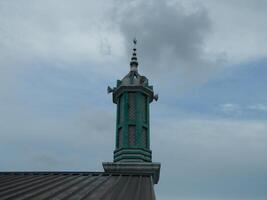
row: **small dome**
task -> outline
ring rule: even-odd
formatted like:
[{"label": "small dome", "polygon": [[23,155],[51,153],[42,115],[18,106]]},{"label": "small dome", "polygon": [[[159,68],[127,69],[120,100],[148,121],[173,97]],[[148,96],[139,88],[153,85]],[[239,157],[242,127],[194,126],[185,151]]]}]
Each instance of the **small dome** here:
[{"label": "small dome", "polygon": [[137,86],[139,85],[148,86],[148,80],[145,76],[141,76],[138,72],[134,71],[130,71],[121,81],[121,85],[126,86]]}]

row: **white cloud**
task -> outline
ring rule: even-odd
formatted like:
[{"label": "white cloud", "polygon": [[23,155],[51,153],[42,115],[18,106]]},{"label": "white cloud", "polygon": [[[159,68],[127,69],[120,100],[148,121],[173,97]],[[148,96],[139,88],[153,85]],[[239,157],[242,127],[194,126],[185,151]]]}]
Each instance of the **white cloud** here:
[{"label": "white cloud", "polygon": [[219,110],[226,114],[241,114],[241,109],[239,105],[231,103],[225,103],[227,104],[223,104],[219,105]]},{"label": "white cloud", "polygon": [[244,115],[248,114],[248,115],[253,113],[250,111],[265,113],[267,110],[267,105],[259,103],[247,105],[241,105],[234,103],[224,103],[226,104],[222,104],[217,107],[216,110],[225,114],[233,116],[240,116],[241,114]]},{"label": "white cloud", "polygon": [[256,104],[248,106],[248,109],[255,110],[256,111],[267,112],[267,105],[265,104]]}]

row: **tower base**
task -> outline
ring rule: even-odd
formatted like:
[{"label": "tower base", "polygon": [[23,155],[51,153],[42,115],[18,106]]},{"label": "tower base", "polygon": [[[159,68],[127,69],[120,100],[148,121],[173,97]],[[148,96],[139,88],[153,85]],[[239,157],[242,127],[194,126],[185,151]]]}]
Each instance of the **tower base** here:
[{"label": "tower base", "polygon": [[105,172],[109,173],[120,174],[124,174],[141,175],[139,174],[146,175],[151,175],[153,179],[154,184],[157,184],[159,180],[160,174],[160,170],[161,164],[159,163],[125,163],[115,162],[117,163],[111,162],[103,162],[102,164]]},{"label": "tower base", "polygon": [[143,148],[119,148],[114,151],[114,162],[128,162],[126,163],[132,162],[136,163],[139,162],[151,162],[152,158],[152,154],[151,150]]}]

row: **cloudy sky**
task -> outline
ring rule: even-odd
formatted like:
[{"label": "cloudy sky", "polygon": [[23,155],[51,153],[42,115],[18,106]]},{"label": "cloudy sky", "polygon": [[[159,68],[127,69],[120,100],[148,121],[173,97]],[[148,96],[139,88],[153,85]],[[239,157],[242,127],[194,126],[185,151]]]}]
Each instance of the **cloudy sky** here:
[{"label": "cloudy sky", "polygon": [[172,0],[168,1],[114,0],[105,1],[81,0],[11,0],[0,0],[0,171],[13,170],[72,170],[97,171],[102,170],[101,161],[112,161],[115,138],[115,107],[106,91],[108,85],[112,86],[128,72],[133,36],[138,38],[139,73],[147,76],[159,96],[159,101],[151,104],[151,147],[153,151],[153,160],[162,163],[160,183],[156,187],[157,198],[163,200],[260,200],[267,199],[267,94],[266,90],[267,76],[267,0],[204,0]]}]

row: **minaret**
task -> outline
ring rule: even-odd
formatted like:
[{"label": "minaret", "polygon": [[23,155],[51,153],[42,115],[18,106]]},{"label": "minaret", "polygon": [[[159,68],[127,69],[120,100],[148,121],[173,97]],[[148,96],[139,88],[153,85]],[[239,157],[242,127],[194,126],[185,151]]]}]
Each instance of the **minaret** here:
[{"label": "minaret", "polygon": [[154,100],[158,101],[158,95],[154,95],[153,86],[149,85],[148,80],[146,77],[139,74],[138,69],[137,51],[136,46],[137,42],[135,38],[133,41],[134,44],[132,56],[130,63],[130,72],[121,80],[117,80],[117,86],[113,88],[108,87],[108,93],[113,93],[113,103],[117,104],[116,134],[116,143],[114,153],[114,158],[113,163],[103,163],[104,169],[117,169],[119,168],[125,170],[125,166],[129,166],[131,170],[135,171],[137,166],[142,168],[154,173],[154,175],[159,176],[160,163],[152,163],[152,153],[150,149],[150,133],[149,104]]}]

